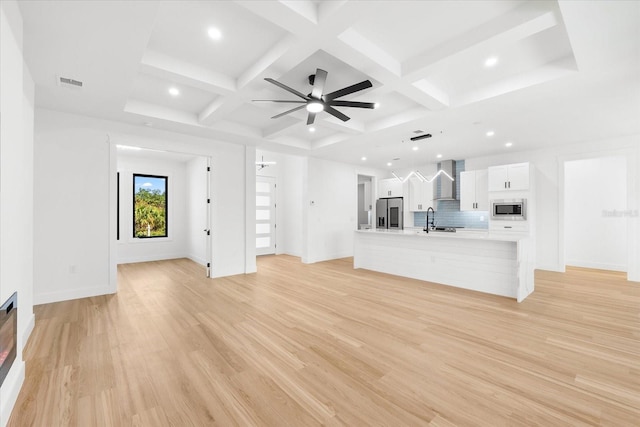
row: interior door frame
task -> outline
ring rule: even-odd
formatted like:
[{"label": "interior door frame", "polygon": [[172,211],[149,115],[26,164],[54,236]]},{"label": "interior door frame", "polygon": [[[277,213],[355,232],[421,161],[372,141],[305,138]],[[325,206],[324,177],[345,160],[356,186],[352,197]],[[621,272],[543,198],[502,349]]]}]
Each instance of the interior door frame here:
[{"label": "interior door frame", "polygon": [[[276,231],[277,225],[277,180],[275,176],[260,175],[256,175],[256,197],[261,193],[257,189],[257,182],[262,179],[264,182],[268,182],[271,189],[270,194],[271,199],[270,202],[270,235],[271,243],[268,248],[256,248],[256,256],[272,254],[275,254],[277,249],[277,235]],[[256,232],[256,240],[260,234]],[[256,203],[255,208],[256,212],[258,207]],[[257,218],[255,224],[258,225]]]}]

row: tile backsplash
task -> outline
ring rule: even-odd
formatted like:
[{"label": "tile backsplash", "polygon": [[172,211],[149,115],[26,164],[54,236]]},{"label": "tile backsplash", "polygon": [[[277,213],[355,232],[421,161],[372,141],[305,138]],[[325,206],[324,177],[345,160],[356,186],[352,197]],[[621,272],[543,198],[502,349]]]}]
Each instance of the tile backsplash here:
[{"label": "tile backsplash", "polygon": [[[481,229],[488,229],[488,211],[460,211],[460,200],[439,200],[433,202],[436,204],[435,221],[435,226],[442,226],[459,227]],[[459,198],[460,192],[460,172],[465,171],[465,163],[463,159],[456,161],[456,190]],[[414,226],[419,227],[424,227],[426,220],[426,212],[414,212]],[[439,188],[435,191],[439,192]]]}]

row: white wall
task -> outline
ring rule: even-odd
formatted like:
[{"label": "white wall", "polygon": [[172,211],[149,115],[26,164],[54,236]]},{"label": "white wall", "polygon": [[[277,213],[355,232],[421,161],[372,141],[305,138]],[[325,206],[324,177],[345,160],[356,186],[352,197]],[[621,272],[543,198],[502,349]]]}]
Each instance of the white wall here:
[{"label": "white wall", "polygon": [[378,176],[381,171],[359,168],[351,165],[313,158],[308,158],[307,166],[305,191],[303,195],[303,214],[305,218],[303,226],[303,262],[310,263],[332,259],[352,256],[354,245],[354,232],[357,228],[357,196],[358,174],[374,176]]},{"label": "white wall", "polygon": [[65,127],[53,118],[46,122],[36,109],[35,154],[34,184],[35,188],[34,243],[34,302],[38,304],[116,292],[114,287],[110,286],[108,272],[109,250],[109,213],[115,214],[115,207],[111,212],[109,200],[109,148],[105,132],[84,127]]},{"label": "white wall", "polygon": [[[564,210],[564,161],[613,156],[623,156],[627,163],[627,174],[626,178],[627,190],[627,209],[636,212],[640,209],[640,135],[632,135],[626,137],[586,142],[526,152],[510,153],[486,157],[466,159],[465,166],[467,170],[483,169],[489,166],[530,161],[535,168],[536,198],[536,222],[537,268],[554,271],[565,271]],[[628,216],[627,221],[627,268],[629,280],[640,281],[640,220],[639,216]],[[594,238],[590,244],[598,244]]]},{"label": "white wall", "polygon": [[[118,263],[129,263],[180,258],[186,257],[188,252],[188,237],[187,218],[188,217],[186,163],[177,160],[149,158],[149,159],[119,154],[117,167],[120,174],[120,239],[118,243]],[[167,214],[168,224],[168,237],[164,238],[141,239],[133,237],[133,174],[168,176],[168,210]]]},{"label": "white wall", "polygon": [[202,265],[206,265],[207,262],[206,247],[207,236],[203,230],[207,229],[207,204],[206,199],[208,198],[207,187],[207,159],[204,157],[197,157],[186,163],[186,222],[187,248],[187,257]]},{"label": "white wall", "polygon": [[0,425],[6,425],[24,380],[25,366],[22,356],[23,349],[34,326],[33,303],[33,127],[34,85],[28,69],[24,63],[22,51],[22,19],[16,2],[3,0],[0,4],[0,213],[0,305],[16,291],[18,296],[17,334],[17,356],[0,389]]}]

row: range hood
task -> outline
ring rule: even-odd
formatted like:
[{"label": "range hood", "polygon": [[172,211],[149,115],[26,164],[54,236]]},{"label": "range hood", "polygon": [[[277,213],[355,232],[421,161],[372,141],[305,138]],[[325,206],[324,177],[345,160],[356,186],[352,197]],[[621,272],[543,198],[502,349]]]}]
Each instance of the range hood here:
[{"label": "range hood", "polygon": [[456,181],[455,182],[456,172],[456,160],[445,160],[437,164],[437,179],[435,182],[435,186],[434,191],[436,195],[435,200],[457,200]]}]

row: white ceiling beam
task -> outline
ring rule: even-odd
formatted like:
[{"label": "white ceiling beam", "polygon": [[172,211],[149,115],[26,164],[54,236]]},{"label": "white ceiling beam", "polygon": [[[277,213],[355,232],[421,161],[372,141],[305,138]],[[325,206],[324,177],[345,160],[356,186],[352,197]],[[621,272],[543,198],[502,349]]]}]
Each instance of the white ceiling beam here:
[{"label": "white ceiling beam", "polygon": [[262,134],[263,138],[272,139],[285,134],[293,128],[300,125],[300,119],[294,119],[291,117],[281,117],[272,124],[265,129]]},{"label": "white ceiling beam", "polygon": [[297,35],[305,34],[314,24],[293,8],[281,1],[273,0],[262,0],[258,1],[252,0],[237,0],[235,3],[244,7],[249,11],[260,17],[269,21],[273,24],[292,34]]},{"label": "white ceiling beam", "polygon": [[322,119],[322,125],[324,126],[340,132],[345,132],[351,134],[359,134],[365,131],[365,127],[363,122],[354,119],[351,119],[345,122],[336,118],[332,115],[326,114]]},{"label": "white ceiling beam", "polygon": [[381,131],[406,124],[425,117],[429,113],[423,108],[417,107],[407,111],[403,111],[402,113],[388,116],[369,125],[368,125],[366,130],[368,134]]},{"label": "white ceiling beam", "polygon": [[340,34],[338,38],[353,49],[353,50],[365,55],[380,66],[384,68],[394,75],[399,77],[401,74],[401,64],[390,55],[375,44],[356,31],[350,28]]},{"label": "white ceiling beam", "polygon": [[144,117],[154,118],[194,126],[198,126],[199,124],[195,114],[162,106],[133,99],[128,99],[124,107],[125,112],[138,115]]},{"label": "white ceiling beam", "polygon": [[216,122],[224,119],[228,115],[242,106],[244,102],[238,95],[232,95],[227,97],[219,97],[202,110],[198,115],[198,119],[201,124],[205,126],[210,126]]},{"label": "white ceiling beam", "polygon": [[236,88],[236,83],[234,79],[225,75],[211,71],[184,61],[181,61],[167,55],[156,52],[148,49],[144,54],[141,63],[141,72],[165,79],[171,80],[177,83],[183,84],[210,92],[225,95],[235,92]]},{"label": "white ceiling beam", "polygon": [[483,48],[497,50],[504,46],[508,46],[528,37],[557,25],[559,21],[555,11],[542,11],[536,7],[535,2],[530,2],[508,13],[490,21],[466,33],[452,39],[434,48],[420,53],[408,59],[402,63],[402,74],[404,78],[415,81],[422,77],[422,71],[431,65],[454,55],[470,49],[479,49]]},{"label": "white ceiling beam", "polygon": [[310,149],[315,150],[333,145],[341,142],[347,140],[350,136],[343,134],[334,134],[330,136],[313,142],[312,141]]},{"label": "white ceiling beam", "polygon": [[237,85],[238,89],[242,89],[255,80],[261,77],[264,72],[277,61],[289,52],[296,42],[296,38],[290,35],[279,41],[272,49],[271,49],[257,61],[252,65],[238,78]]},{"label": "white ceiling beam", "polygon": [[318,10],[316,6],[312,1],[308,0],[280,0],[280,4],[281,3],[297,13],[306,19],[311,23],[316,24],[318,23]]},{"label": "white ceiling beam", "polygon": [[480,88],[474,91],[465,93],[452,99],[452,107],[464,105],[498,96],[518,90],[563,77],[578,71],[574,56],[570,56],[544,65],[528,72],[517,75],[507,79],[503,79],[491,85]]}]

